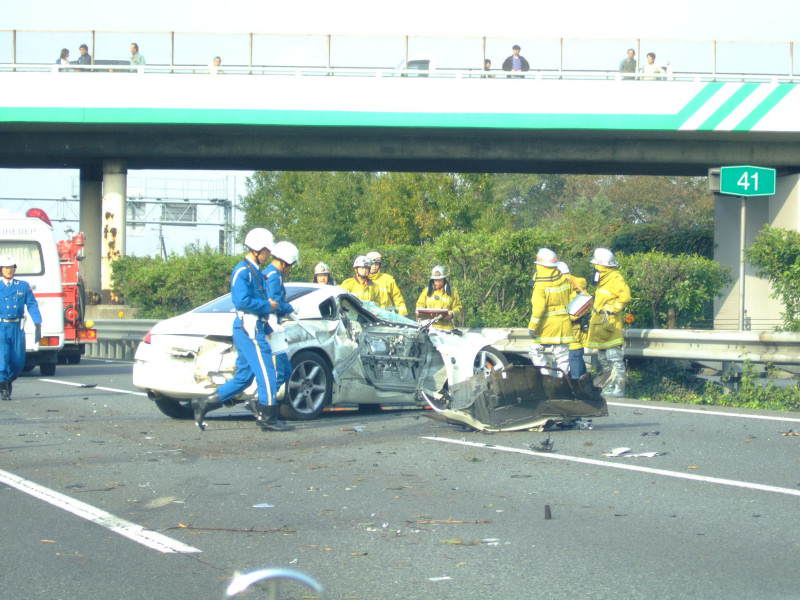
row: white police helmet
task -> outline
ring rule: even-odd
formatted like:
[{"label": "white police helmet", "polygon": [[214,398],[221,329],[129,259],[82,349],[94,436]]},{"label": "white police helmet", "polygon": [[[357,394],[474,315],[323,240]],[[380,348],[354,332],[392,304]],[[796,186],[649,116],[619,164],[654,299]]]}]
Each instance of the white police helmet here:
[{"label": "white police helmet", "polygon": [[265,248],[272,251],[274,241],[273,236],[269,231],[263,228],[253,228],[246,236],[244,242],[246,247],[255,252],[259,252]]},{"label": "white police helmet", "polygon": [[366,256],[361,255],[356,258],[353,264],[353,268],[363,267],[370,268],[373,262]]},{"label": "white police helmet", "polygon": [[272,256],[281,260],[290,265],[295,265],[299,264],[299,252],[296,246],[290,242],[286,241],[276,243],[272,250]]},{"label": "white police helmet", "polygon": [[0,255],[0,267],[17,267],[16,262],[14,258],[9,254]]}]

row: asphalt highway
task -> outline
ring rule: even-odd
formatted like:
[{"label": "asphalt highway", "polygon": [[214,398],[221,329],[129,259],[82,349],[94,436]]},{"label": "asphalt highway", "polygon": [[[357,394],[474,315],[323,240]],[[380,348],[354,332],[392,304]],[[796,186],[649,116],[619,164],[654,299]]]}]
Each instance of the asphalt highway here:
[{"label": "asphalt highway", "polygon": [[[208,416],[209,429],[202,434],[191,422],[168,419],[131,384],[131,363],[84,359],[81,365],[60,366],[54,378],[43,378],[34,370],[15,382],[13,400],[0,403],[0,574],[4,598],[60,599],[103,598],[196,600],[221,597],[233,574],[271,566],[297,569],[315,578],[333,599],[640,598],[796,598],[800,521],[800,435],[800,414],[626,401],[610,403],[608,417],[592,420],[591,429],[483,434],[430,420],[425,410],[409,409],[364,413],[348,410],[329,413],[290,432],[261,432],[247,412],[224,408]],[[310,598],[312,593],[287,584],[279,597]],[[259,590],[246,597],[268,597]]]}]

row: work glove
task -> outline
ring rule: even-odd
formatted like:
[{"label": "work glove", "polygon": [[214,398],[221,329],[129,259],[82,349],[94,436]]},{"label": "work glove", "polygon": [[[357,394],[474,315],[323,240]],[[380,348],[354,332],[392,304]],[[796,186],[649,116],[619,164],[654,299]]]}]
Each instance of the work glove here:
[{"label": "work glove", "polygon": [[41,323],[37,324],[35,324],[35,330],[34,339],[35,343],[37,343],[41,340],[42,336],[41,330],[42,328]]}]

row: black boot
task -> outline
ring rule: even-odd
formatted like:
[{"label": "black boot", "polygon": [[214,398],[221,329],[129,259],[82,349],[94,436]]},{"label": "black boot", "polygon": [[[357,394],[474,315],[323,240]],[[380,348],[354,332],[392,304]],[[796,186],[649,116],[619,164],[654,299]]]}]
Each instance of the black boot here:
[{"label": "black boot", "polygon": [[218,394],[215,392],[206,397],[194,398],[191,403],[194,413],[195,419],[195,423],[201,431],[205,431],[206,425],[204,418],[209,411],[214,410],[221,407],[223,404]]},{"label": "black boot", "polygon": [[11,385],[10,381],[4,381],[0,383],[0,399],[6,401],[11,399]]},{"label": "black boot", "polygon": [[260,428],[264,431],[289,431],[295,429],[295,427],[286,423],[278,416],[279,406],[275,405],[269,406],[258,404],[257,422]]}]

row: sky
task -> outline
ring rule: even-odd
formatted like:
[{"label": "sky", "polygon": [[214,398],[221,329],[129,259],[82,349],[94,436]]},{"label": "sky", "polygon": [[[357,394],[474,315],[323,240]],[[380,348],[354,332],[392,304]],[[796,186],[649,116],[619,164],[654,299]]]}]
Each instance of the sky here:
[{"label": "sky", "polygon": [[[487,37],[486,54],[498,67],[512,43],[519,42],[534,68],[558,68],[558,38],[567,38],[563,51],[564,69],[615,69],[626,48],[642,39],[640,55],[652,50],[671,61],[675,70],[711,71],[712,40],[750,43],[718,45],[718,72],[738,72],[740,65],[753,72],[786,72],[789,66],[788,43],[799,38],[800,0],[654,0],[646,3],[615,0],[575,0],[492,3],[472,0],[376,1],[355,0],[290,2],[286,0],[194,0],[190,3],[138,0],[132,6],[101,0],[84,0],[74,5],[50,0],[29,0],[25,2],[6,2],[0,18],[0,63],[11,62],[11,30],[17,30],[17,61],[54,63],[61,47],[69,47],[75,60],[79,43],[90,42],[89,31],[97,31],[95,57],[127,58],[129,42],[137,41],[150,64],[169,61],[169,32],[176,32],[176,64],[207,64],[214,55],[222,55],[224,64],[246,64],[249,52],[247,33],[262,34],[254,45],[254,63],[318,64],[327,47],[322,35],[337,35],[331,55],[337,65],[394,66],[404,53],[403,35],[415,36],[409,43],[409,58],[430,58],[443,68],[480,63],[483,51],[481,37]],[[18,170],[0,169],[0,208],[18,209],[25,198],[71,198],[77,191],[77,170]],[[194,185],[214,187],[224,180],[232,200],[244,193],[247,172],[130,171],[129,193],[170,182],[169,186]],[[158,250],[131,239],[127,250],[149,255]],[[183,230],[172,241],[191,244],[194,232]],[[64,203],[49,203],[53,211],[69,212]],[[795,49],[795,72],[800,75],[800,49]]]}]

